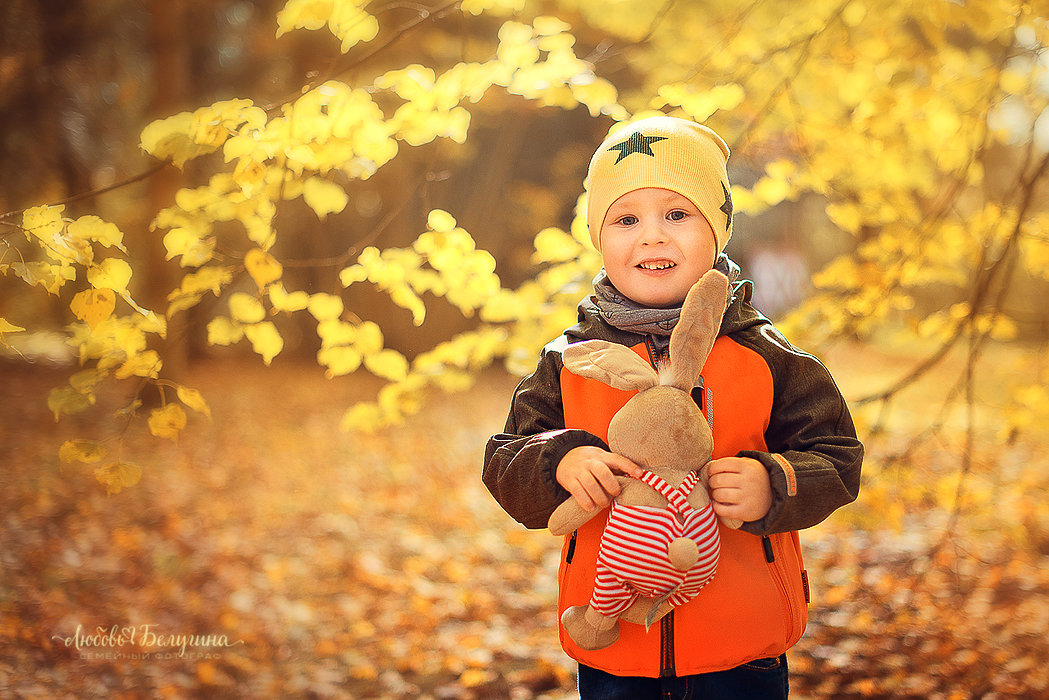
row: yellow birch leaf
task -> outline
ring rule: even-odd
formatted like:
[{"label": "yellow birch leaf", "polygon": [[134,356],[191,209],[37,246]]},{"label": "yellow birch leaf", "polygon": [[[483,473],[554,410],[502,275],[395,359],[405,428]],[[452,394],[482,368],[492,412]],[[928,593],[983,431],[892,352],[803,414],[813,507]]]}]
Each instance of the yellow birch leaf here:
[{"label": "yellow birch leaf", "polygon": [[551,227],[541,230],[535,237],[534,242],[535,252],[532,257],[532,261],[536,263],[557,262],[563,262],[575,259],[583,248],[576,239],[567,233],[557,228]]},{"label": "yellow birch leaf", "polygon": [[278,38],[286,33],[299,28],[311,30],[321,29],[327,23],[332,13],[334,4],[332,0],[289,0],[284,7],[278,12],[276,17],[278,26],[276,35]]},{"label": "yellow birch leaf", "polygon": [[64,462],[72,462],[76,461],[84,463],[93,463],[99,461],[107,454],[108,451],[99,441],[79,439],[64,442],[60,448],[59,453],[60,460]]},{"label": "yellow birch leaf", "polygon": [[256,283],[260,291],[264,290],[268,284],[280,279],[283,273],[282,265],[270,254],[258,248],[253,248],[245,255],[245,266],[247,271]]},{"label": "yellow birch leaf", "polygon": [[49,393],[47,403],[57,422],[63,414],[75,414],[88,408],[92,403],[92,395],[82,393],[69,386],[53,388]]},{"label": "yellow birch leaf", "polygon": [[252,344],[253,350],[261,356],[265,364],[269,365],[274,357],[282,351],[284,344],[283,340],[273,323],[268,321],[243,327],[244,333]]},{"label": "yellow birch leaf", "polygon": [[3,340],[3,336],[7,333],[15,333],[24,331],[25,328],[12,324],[0,316],[0,345],[11,347]]},{"label": "yellow birch leaf", "polygon": [[395,350],[387,348],[364,357],[364,365],[373,375],[396,382],[403,380],[407,376],[409,367],[407,359],[400,353]]},{"label": "yellow birch leaf", "polygon": [[56,236],[61,234],[64,225],[62,219],[63,205],[51,206],[44,205],[27,209],[23,213],[22,226],[25,231],[46,243],[50,243]]},{"label": "yellow birch leaf", "polygon": [[326,375],[328,379],[349,374],[357,370],[362,362],[362,358],[359,352],[351,347],[339,346],[337,347],[325,347],[318,351],[317,355],[318,363],[327,368]]},{"label": "yellow birch leaf", "polygon": [[162,366],[162,362],[157,352],[153,350],[147,350],[129,357],[114,373],[114,376],[119,379],[124,379],[133,376],[156,378]]},{"label": "yellow birch leaf", "polygon": [[338,319],[344,311],[344,303],[340,297],[324,293],[318,293],[310,296],[307,307],[309,311],[317,320],[322,322],[328,320]]},{"label": "yellow birch leaf", "polygon": [[90,284],[97,289],[109,289],[122,294],[128,293],[127,286],[132,276],[132,268],[126,261],[115,258],[108,258],[103,260],[96,266],[90,267],[87,271],[87,279]]},{"label": "yellow birch leaf", "polygon": [[446,233],[451,231],[456,227],[457,223],[453,216],[446,211],[439,209],[434,209],[429,212],[427,222],[428,229],[440,233]]},{"label": "yellow birch leaf", "polygon": [[110,289],[89,289],[75,295],[70,304],[70,309],[77,318],[87,323],[90,328],[95,329],[97,325],[111,316],[115,308],[115,293]]},{"label": "yellow birch leaf", "polygon": [[229,301],[229,308],[232,319],[238,322],[247,324],[260,322],[264,320],[266,312],[264,307],[261,302],[257,297],[244,293],[239,292],[231,295]]},{"label": "yellow birch leaf", "polygon": [[213,319],[207,324],[208,342],[211,345],[216,345],[227,346],[239,342],[244,336],[244,327],[228,318],[219,316]]},{"label": "yellow birch leaf", "polygon": [[269,296],[273,309],[277,311],[290,312],[300,311],[307,308],[310,296],[304,291],[287,292],[282,284],[274,284],[269,289]]},{"label": "yellow birch leaf", "polygon": [[321,219],[325,219],[328,214],[341,212],[345,207],[348,201],[348,196],[344,190],[333,182],[317,177],[311,177],[303,183],[303,198],[306,203],[317,215]]},{"label": "yellow birch leaf", "polygon": [[151,412],[147,422],[151,433],[157,437],[170,439],[176,442],[180,431],[185,428],[187,421],[186,413],[179,404],[170,403],[163,407],[155,409]]},{"label": "yellow birch leaf", "polygon": [[179,400],[190,408],[203,414],[210,418],[211,416],[210,408],[204,398],[200,391],[180,385],[176,389],[176,393]]},{"label": "yellow birch leaf", "polygon": [[141,480],[142,470],[138,465],[124,462],[111,462],[95,470],[94,474],[97,481],[106,486],[107,494],[112,495],[119,493],[125,488],[136,485]]},{"label": "yellow birch leaf", "polygon": [[163,241],[166,251],[165,259],[169,260],[175,257],[181,257],[180,267],[198,267],[208,262],[212,259],[216,242],[214,237],[210,237],[198,230],[184,227],[175,227],[165,234]]},{"label": "yellow birch leaf", "polygon": [[389,293],[392,301],[399,306],[408,310],[413,314],[413,324],[418,327],[424,322],[426,311],[425,305],[421,298],[407,285],[399,285],[392,288]]},{"label": "yellow birch leaf", "polygon": [[333,35],[341,40],[340,52],[345,53],[358,43],[373,40],[380,29],[376,18],[350,2],[336,3],[328,23]]},{"label": "yellow birch leaf", "polygon": [[364,354],[367,355],[378,353],[382,348],[384,343],[383,335],[380,327],[375,323],[370,321],[366,321],[357,326],[357,336],[355,340],[356,347]]},{"label": "yellow birch leaf", "polygon": [[81,217],[69,224],[67,231],[70,237],[92,241],[96,241],[107,247],[115,247],[126,252],[126,248],[122,243],[123,235],[116,225],[93,215],[87,215]]},{"label": "yellow birch leaf", "polygon": [[170,117],[152,122],[143,129],[140,138],[140,145],[144,150],[160,160],[170,159],[180,170],[186,161],[208,152],[207,148],[195,143],[190,134],[194,127],[194,114],[189,112],[182,112]]}]

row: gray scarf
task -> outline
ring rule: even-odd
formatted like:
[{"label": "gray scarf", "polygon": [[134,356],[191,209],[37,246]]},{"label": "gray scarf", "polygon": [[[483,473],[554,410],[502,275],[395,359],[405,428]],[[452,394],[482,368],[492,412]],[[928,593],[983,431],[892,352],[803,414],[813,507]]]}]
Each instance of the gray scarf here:
[{"label": "gray scarf", "polygon": [[[666,308],[646,307],[626,297],[609,280],[603,268],[594,279],[595,296],[594,300],[603,319],[612,326],[622,330],[642,335],[669,336],[678,321],[681,310],[680,306]],[[740,268],[725,254],[721,252],[713,268],[725,274],[729,281],[729,304],[732,300],[734,284],[740,275]]]}]

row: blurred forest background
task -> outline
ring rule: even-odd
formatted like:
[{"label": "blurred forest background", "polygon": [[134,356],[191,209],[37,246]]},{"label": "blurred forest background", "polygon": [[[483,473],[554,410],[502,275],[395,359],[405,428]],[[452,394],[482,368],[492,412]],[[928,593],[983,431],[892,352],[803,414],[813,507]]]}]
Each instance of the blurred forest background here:
[{"label": "blurred forest background", "polygon": [[822,357],[851,401],[868,453],[861,499],[802,537],[814,594],[807,634],[790,656],[794,695],[803,698],[1049,698],[1049,509],[1049,450],[1049,205],[1049,14],[1041,4],[1016,0],[939,1],[907,6],[887,0],[618,0],[375,2],[340,0],[6,0],[0,7],[0,583],[0,697],[572,698],[573,668],[556,645],[556,539],[510,523],[478,482],[482,445],[502,424],[511,390],[543,344],[567,325],[599,264],[577,212],[589,153],[615,122],[656,110],[706,121],[729,141],[736,219],[729,252],[756,283],[756,304],[798,344]]}]

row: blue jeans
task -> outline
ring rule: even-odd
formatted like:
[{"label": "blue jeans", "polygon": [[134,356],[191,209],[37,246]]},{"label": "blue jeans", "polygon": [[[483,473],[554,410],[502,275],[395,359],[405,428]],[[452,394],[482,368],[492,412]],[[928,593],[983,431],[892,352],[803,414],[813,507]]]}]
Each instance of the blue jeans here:
[{"label": "blue jeans", "polygon": [[761,659],[724,671],[680,677],[661,678],[627,677],[617,676],[579,664],[578,685],[581,700],[727,700],[785,700],[788,696],[788,672],[786,655],[777,658]]}]

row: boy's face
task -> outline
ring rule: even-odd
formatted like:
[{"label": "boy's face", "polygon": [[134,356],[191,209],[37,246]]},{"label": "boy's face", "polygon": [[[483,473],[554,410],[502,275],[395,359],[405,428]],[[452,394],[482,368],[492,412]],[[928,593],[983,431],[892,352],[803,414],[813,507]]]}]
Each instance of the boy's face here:
[{"label": "boy's face", "polygon": [[621,195],[609,208],[601,225],[600,241],[605,270],[609,279],[618,290],[637,303],[651,307],[672,307],[681,303],[689,290],[713,265],[716,251],[715,237],[709,223],[689,199],[673,191],[656,188],[644,188]]}]

